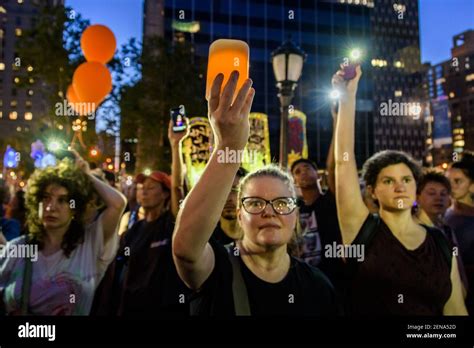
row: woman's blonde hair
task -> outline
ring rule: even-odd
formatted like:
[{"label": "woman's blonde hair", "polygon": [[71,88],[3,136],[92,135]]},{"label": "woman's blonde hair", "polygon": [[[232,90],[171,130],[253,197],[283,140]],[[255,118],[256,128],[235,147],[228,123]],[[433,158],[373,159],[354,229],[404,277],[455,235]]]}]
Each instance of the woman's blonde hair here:
[{"label": "woman's blonde hair", "polygon": [[[274,164],[271,164],[249,173],[239,182],[239,186],[237,200],[237,207],[242,209],[242,194],[246,186],[252,179],[266,177],[275,178],[280,180],[287,185],[292,197],[296,199],[296,191],[294,181],[291,175],[284,171]],[[288,248],[291,255],[298,256],[302,238],[302,232],[299,220],[299,212],[297,208],[297,222],[293,236],[288,245]],[[235,226],[239,231],[239,239],[243,239],[243,232],[239,223]]]}]

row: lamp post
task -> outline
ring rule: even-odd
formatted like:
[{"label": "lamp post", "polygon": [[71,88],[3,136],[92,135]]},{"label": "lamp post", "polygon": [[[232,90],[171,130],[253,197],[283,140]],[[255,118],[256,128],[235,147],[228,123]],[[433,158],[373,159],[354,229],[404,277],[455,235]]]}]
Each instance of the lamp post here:
[{"label": "lamp post", "polygon": [[294,91],[302,73],[303,63],[306,58],[306,53],[290,40],[287,40],[271,54],[273,69],[276,81],[276,85],[279,90],[278,96],[280,100],[281,111],[280,128],[280,152],[279,159],[281,168],[286,170],[288,159],[287,143],[288,129],[288,115],[289,107],[294,96]]}]

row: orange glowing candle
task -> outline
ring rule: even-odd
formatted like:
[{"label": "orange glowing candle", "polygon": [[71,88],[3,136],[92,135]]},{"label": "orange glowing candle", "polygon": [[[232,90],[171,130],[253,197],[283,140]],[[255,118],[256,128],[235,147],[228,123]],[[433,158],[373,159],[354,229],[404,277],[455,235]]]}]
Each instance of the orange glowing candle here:
[{"label": "orange glowing candle", "polygon": [[209,49],[209,53],[206,90],[206,99],[208,99],[213,82],[216,76],[220,73],[224,73],[224,80],[222,86],[221,93],[233,70],[237,70],[239,73],[239,78],[236,90],[234,94],[234,99],[245,81],[249,76],[249,47],[247,43],[241,40],[219,39],[212,43]]}]

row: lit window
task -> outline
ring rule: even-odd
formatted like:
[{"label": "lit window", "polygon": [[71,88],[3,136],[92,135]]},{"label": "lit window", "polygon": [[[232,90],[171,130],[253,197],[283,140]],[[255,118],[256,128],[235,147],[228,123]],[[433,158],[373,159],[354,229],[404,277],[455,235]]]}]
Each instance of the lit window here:
[{"label": "lit window", "polygon": [[0,13],[7,13],[6,9],[2,6],[0,6]]},{"label": "lit window", "polygon": [[25,101],[25,105],[27,108],[31,108],[32,106],[32,102],[30,100],[26,100],[28,101]]},{"label": "lit window", "polygon": [[403,93],[402,92],[401,90],[396,90],[394,93],[395,97],[401,97]]},{"label": "lit window", "polygon": [[29,78],[29,83],[32,84],[34,83],[34,79],[33,78]]},{"label": "lit window", "polygon": [[455,96],[454,92],[450,92],[449,95],[450,98],[454,98]]},{"label": "lit window", "polygon": [[4,36],[4,30],[2,29],[0,29],[0,38],[3,38]]},{"label": "lit window", "polygon": [[24,116],[25,120],[32,120],[33,116],[32,112],[25,112]]},{"label": "lit window", "polygon": [[404,63],[400,61],[395,61],[394,64],[395,67],[398,68],[402,68],[404,67]]},{"label": "lit window", "polygon": [[28,90],[28,95],[32,96],[34,93],[34,91],[32,90]]},{"label": "lit window", "polygon": [[22,29],[20,28],[16,28],[15,31],[15,35],[17,36],[21,36],[22,34]]},{"label": "lit window", "polygon": [[12,111],[11,113],[10,111],[9,118],[12,120],[16,120],[18,116],[17,112],[16,111]]},{"label": "lit window", "polygon": [[17,0],[18,4],[22,4],[23,2],[23,0]]},{"label": "lit window", "polygon": [[15,77],[14,80],[14,81],[17,85],[20,81],[19,77]]},{"label": "lit window", "polygon": [[21,132],[22,128],[21,127],[17,127],[16,130],[19,132]]},{"label": "lit window", "polygon": [[0,71],[6,70],[5,69],[5,64],[4,63],[0,63]]},{"label": "lit window", "polygon": [[17,101],[16,100],[12,100],[10,103],[11,108],[12,107],[16,107],[17,105]]},{"label": "lit window", "polygon": [[465,79],[467,82],[474,80],[474,73],[470,74],[465,77]]},{"label": "lit window", "polygon": [[29,72],[32,72],[33,70],[33,68],[30,64],[27,68],[28,73]]},{"label": "lit window", "polygon": [[0,119],[3,118],[3,113],[4,112],[0,111]]}]

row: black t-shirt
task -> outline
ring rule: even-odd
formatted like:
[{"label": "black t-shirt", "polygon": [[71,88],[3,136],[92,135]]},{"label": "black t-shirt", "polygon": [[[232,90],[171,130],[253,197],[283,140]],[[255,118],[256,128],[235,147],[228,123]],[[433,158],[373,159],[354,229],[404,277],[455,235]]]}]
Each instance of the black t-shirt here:
[{"label": "black t-shirt", "polygon": [[190,292],[178,276],[173,260],[171,246],[174,221],[172,214],[168,212],[153,222],[142,220],[136,223],[127,233],[124,244],[130,246],[130,255],[124,279],[120,314],[127,316],[184,316],[189,315],[188,297]]},{"label": "black t-shirt", "polygon": [[219,242],[220,244],[225,245],[229,244],[234,242],[234,240],[228,236],[227,235],[224,231],[221,226],[220,221],[219,221],[213,233],[212,238],[213,238]]},{"label": "black t-shirt", "polygon": [[[427,231],[425,240],[414,250],[407,249],[394,235],[382,219],[369,213],[352,245],[364,248],[365,259],[361,262],[356,262],[353,258],[354,264],[347,301],[347,311],[349,315],[364,316],[410,315],[439,316],[443,315],[443,309],[451,294],[452,287],[448,262],[440,246],[436,241],[434,233],[439,232],[434,228],[424,226]],[[370,242],[362,231],[367,231],[367,229],[372,231]],[[378,220],[378,224],[374,224],[372,228],[366,227]]]},{"label": "black t-shirt", "polygon": [[344,279],[344,263],[342,258],[326,257],[325,252],[328,247],[333,248],[333,243],[342,244],[342,240],[337,217],[337,209],[334,195],[329,192],[320,196],[312,205],[304,205],[300,207],[300,220],[302,227],[304,236],[303,255],[300,257],[311,265],[319,268],[327,275],[337,290],[342,287]]},{"label": "black t-shirt", "polygon": [[[252,273],[239,258],[242,275],[247,289],[251,314],[253,316],[333,316],[338,314],[334,291],[330,282],[319,270],[291,256],[291,263],[289,272],[283,280],[277,283],[269,283],[259,278]],[[232,267],[227,250],[214,240],[210,241],[215,254],[215,267],[211,274],[202,286],[201,290],[194,295],[194,300],[191,305],[191,314],[206,316],[235,316],[232,286],[233,274]]]}]

